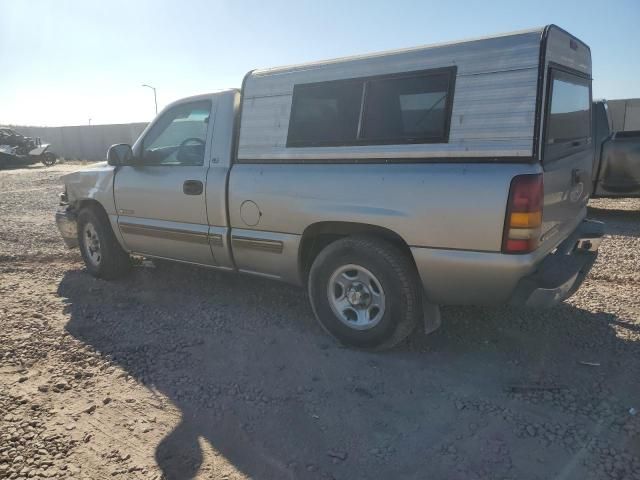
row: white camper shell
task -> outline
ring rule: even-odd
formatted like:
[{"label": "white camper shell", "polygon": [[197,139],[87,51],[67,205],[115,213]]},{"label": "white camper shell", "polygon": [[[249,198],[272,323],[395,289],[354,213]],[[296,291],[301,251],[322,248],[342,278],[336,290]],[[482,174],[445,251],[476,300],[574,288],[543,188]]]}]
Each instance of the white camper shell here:
[{"label": "white camper shell", "polygon": [[[548,66],[558,64],[588,76],[592,73],[589,47],[557,26],[542,28],[490,37],[277,68],[254,70],[246,76],[243,87],[242,115],[238,154],[238,162],[270,161],[297,162],[356,159],[384,159],[389,161],[411,159],[437,160],[456,159],[511,160],[515,158],[531,159],[539,155],[543,126],[541,122]],[[292,147],[287,140],[291,126],[292,105],[295,101],[294,90],[302,86],[342,81],[344,86],[362,80],[353,90],[361,94],[355,101],[366,115],[367,94],[385,79],[420,77],[437,79],[444,74],[452,77],[445,90],[434,88],[435,96],[424,92],[424,101],[443,99],[435,106],[444,125],[445,134],[434,142],[406,141],[371,144],[364,136],[363,123],[368,119],[362,114],[355,116],[355,136],[351,141]],[[420,97],[414,97],[419,107]],[[345,114],[336,110],[336,116]]]}]

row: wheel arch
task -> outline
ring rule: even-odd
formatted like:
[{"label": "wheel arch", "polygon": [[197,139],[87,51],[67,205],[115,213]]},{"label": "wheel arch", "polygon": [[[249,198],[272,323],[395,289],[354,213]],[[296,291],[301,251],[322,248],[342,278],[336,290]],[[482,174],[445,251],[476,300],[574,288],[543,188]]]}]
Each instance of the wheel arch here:
[{"label": "wheel arch", "polygon": [[88,208],[92,209],[94,211],[104,219],[110,227],[115,237],[120,245],[125,251],[129,251],[126,246],[119,230],[116,217],[109,215],[106,208],[97,200],[93,198],[83,198],[76,201],[74,205],[76,213],[78,213],[82,210]]},{"label": "wheel arch", "polygon": [[298,256],[299,273],[301,281],[306,284],[311,266],[319,253],[330,244],[341,238],[353,235],[367,235],[385,240],[399,248],[411,261],[415,265],[414,259],[408,244],[399,234],[390,229],[376,225],[356,222],[334,221],[324,221],[314,223],[306,227],[301,238]]},{"label": "wheel arch", "polygon": [[[90,199],[84,199],[74,203],[77,214],[77,232],[80,251],[88,271],[95,277],[106,279],[115,279],[124,276],[131,269],[131,260],[119,237],[119,229],[113,223],[116,219],[108,215],[104,207],[98,201]],[[86,232],[90,235],[92,246],[87,247],[86,240],[82,240]],[[84,230],[84,222],[91,222],[91,229]]]},{"label": "wheel arch", "polygon": [[75,202],[75,208],[77,213],[86,208],[90,208],[94,210],[104,216],[108,217],[107,211],[101,203],[95,199],[91,198],[83,198],[85,199],[80,199]]}]

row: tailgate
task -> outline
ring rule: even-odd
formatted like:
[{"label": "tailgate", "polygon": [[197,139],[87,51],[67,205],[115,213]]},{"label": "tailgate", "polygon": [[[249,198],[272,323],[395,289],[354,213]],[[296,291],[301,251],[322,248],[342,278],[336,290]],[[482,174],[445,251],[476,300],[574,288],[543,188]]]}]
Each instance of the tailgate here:
[{"label": "tailgate", "polygon": [[541,243],[542,247],[552,248],[569,235],[586,215],[586,206],[591,190],[591,175],[594,155],[591,134],[591,80],[585,76],[558,68],[550,68],[549,75],[547,112],[544,133],[543,157],[544,185],[543,217]]}]

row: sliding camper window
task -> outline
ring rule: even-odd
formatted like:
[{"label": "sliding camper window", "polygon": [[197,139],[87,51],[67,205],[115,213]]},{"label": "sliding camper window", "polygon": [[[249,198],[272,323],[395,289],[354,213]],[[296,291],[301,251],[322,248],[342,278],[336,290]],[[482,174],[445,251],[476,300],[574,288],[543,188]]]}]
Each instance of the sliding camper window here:
[{"label": "sliding camper window", "polygon": [[420,143],[446,143],[448,139],[455,74],[455,68],[435,70],[344,80],[294,85],[292,105],[287,142],[287,147],[339,146]]},{"label": "sliding camper window", "polygon": [[591,100],[590,79],[552,68],[550,84],[550,101],[548,107],[548,112],[545,139],[545,159],[550,160],[576,149],[581,149],[591,144]]},{"label": "sliding camper window", "polygon": [[362,81],[348,80],[299,85],[294,86],[292,106],[287,142],[287,146],[296,146],[343,145],[348,144],[356,138],[361,105],[361,101],[363,85]]}]

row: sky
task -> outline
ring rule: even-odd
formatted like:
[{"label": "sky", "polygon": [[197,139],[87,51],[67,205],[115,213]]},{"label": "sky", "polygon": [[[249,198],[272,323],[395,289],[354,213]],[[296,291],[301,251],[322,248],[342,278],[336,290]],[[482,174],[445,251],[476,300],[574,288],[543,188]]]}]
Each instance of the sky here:
[{"label": "sky", "polygon": [[153,91],[140,85],[149,84],[157,88],[158,108],[185,96],[241,86],[242,79],[248,70],[490,35],[555,23],[587,43],[593,52],[593,98],[640,98],[640,0],[436,0],[351,0],[207,0],[134,0],[0,0],[0,124],[57,126],[116,123],[152,120],[154,114]]}]

